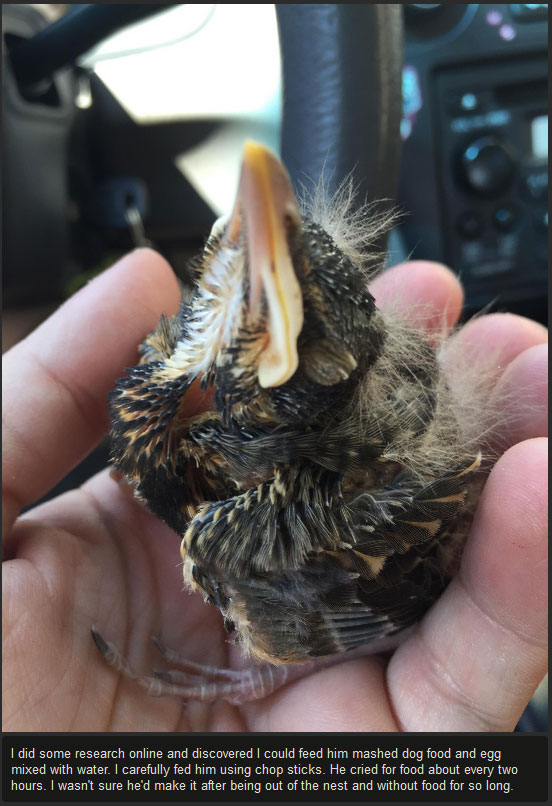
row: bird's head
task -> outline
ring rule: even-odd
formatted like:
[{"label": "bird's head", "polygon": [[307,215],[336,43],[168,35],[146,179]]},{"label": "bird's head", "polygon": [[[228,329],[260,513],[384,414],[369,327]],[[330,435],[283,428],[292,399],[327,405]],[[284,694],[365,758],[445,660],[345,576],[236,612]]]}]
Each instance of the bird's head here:
[{"label": "bird's head", "polygon": [[287,173],[281,162],[265,147],[249,141],[245,146],[237,197],[230,217],[216,221],[198,265],[195,296],[182,313],[182,335],[166,365],[175,372],[185,371],[201,379],[205,385],[215,382],[217,409],[228,412],[250,406],[262,417],[282,422],[297,418],[306,420],[346,399],[380,351],[383,337],[373,298],[368,291],[366,277],[322,226],[301,213]]}]

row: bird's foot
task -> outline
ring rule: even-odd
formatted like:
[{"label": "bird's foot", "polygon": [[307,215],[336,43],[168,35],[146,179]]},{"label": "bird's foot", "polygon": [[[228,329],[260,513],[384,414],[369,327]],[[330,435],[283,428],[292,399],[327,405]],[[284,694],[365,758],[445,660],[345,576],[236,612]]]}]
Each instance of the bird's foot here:
[{"label": "bird's foot", "polygon": [[297,681],[312,673],[348,660],[393,650],[411,633],[413,628],[408,628],[397,634],[376,640],[343,653],[317,658],[307,662],[276,666],[268,663],[251,666],[242,670],[236,670],[207,665],[191,661],[164,645],[158,636],[152,638],[161,656],[166,662],[178,667],[165,670],[154,669],[152,675],[141,675],[135,671],[114,644],[107,642],[92,626],[91,633],[96,646],[108,664],[146,690],[150,696],[176,696],[193,701],[212,702],[223,700],[236,705],[261,699],[268,696],[289,683]]},{"label": "bird's foot", "polygon": [[136,672],[114,644],[107,641],[92,626],[91,633],[96,646],[108,664],[128,678],[133,680],[152,696],[177,696],[190,700],[209,702],[225,700],[233,704],[239,704],[264,698],[289,682],[299,679],[312,671],[316,663],[297,664],[282,666],[275,666],[268,663],[249,667],[242,670],[234,670],[196,663],[185,658],[165,645],[158,637],[152,638],[163,660],[181,668],[172,668],[165,670],[154,669],[152,675],[142,675]]}]

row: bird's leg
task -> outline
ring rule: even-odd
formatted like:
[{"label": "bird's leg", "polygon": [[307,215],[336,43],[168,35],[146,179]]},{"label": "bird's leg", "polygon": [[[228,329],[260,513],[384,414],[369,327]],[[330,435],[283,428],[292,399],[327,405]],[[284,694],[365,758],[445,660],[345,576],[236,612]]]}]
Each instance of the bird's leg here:
[{"label": "bird's leg", "polygon": [[159,636],[153,636],[153,642],[162,657],[166,662],[179,667],[186,672],[188,677],[197,676],[201,676],[214,679],[218,678],[223,679],[232,679],[240,676],[240,671],[203,664],[192,661],[178,652],[166,646]]},{"label": "bird's leg", "polygon": [[186,660],[172,650],[167,649],[158,639],[154,640],[164,658],[186,668],[187,672],[176,669],[162,670],[153,670],[153,675],[141,675],[137,673],[114,644],[105,640],[95,629],[91,628],[92,637],[98,649],[108,664],[146,690],[150,696],[176,696],[193,701],[212,702],[223,700],[235,704],[262,699],[292,680],[296,680],[312,672],[316,662],[276,667],[268,663],[239,670],[226,669],[200,664]]},{"label": "bird's leg", "polygon": [[136,672],[116,647],[102,638],[96,630],[91,628],[92,636],[97,647],[109,665],[145,689],[150,696],[177,696],[191,701],[212,702],[224,700],[236,705],[261,699],[268,696],[288,684],[299,680],[313,673],[346,661],[392,650],[410,634],[410,629],[343,653],[317,658],[305,663],[277,666],[267,663],[251,666],[242,670],[226,669],[189,661],[178,653],[168,648],[156,637],[154,642],[164,659],[186,669],[153,670],[153,675],[141,675]]}]

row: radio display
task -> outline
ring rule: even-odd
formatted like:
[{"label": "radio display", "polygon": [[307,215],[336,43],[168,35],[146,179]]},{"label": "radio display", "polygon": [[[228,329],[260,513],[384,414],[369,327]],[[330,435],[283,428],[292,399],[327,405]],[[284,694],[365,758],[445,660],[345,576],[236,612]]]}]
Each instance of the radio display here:
[{"label": "radio display", "polygon": [[548,141],[548,115],[541,115],[531,120],[531,147],[532,155],[535,159],[546,160],[548,153],[547,149]]}]

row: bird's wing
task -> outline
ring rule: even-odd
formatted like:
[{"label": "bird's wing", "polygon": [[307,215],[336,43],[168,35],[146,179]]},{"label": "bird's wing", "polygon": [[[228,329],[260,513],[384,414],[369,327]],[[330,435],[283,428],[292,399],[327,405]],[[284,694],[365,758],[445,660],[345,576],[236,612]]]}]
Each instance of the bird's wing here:
[{"label": "bird's wing", "polygon": [[277,574],[287,569],[298,570],[321,552],[352,550],[367,579],[374,575],[371,569],[384,564],[390,555],[403,553],[439,534],[444,523],[457,515],[463,507],[465,496],[465,479],[479,466],[479,456],[452,473],[426,483],[407,473],[402,473],[389,485],[363,492],[348,502],[344,499],[338,474],[303,464],[278,470],[274,477],[227,500],[207,503],[201,507],[184,535],[183,551],[207,574],[220,578],[246,579],[253,574]]},{"label": "bird's wing", "polygon": [[353,649],[360,645],[372,644],[376,652],[382,641],[399,633],[419,620],[444,588],[448,580],[439,568],[438,543],[434,540],[422,547],[416,547],[405,553],[387,558],[385,575],[374,572],[369,579],[357,569],[366,565],[356,565],[354,551],[318,553],[300,569],[262,577],[228,581],[221,586],[224,593],[223,614],[236,628],[245,649],[258,659],[278,664],[306,661],[313,658]]},{"label": "bird's wing", "polygon": [[347,503],[348,524],[354,536],[354,549],[356,554],[382,558],[398,553],[403,554],[412,547],[418,546],[441,534],[446,524],[459,515],[465,506],[468,488],[473,474],[480,467],[481,457],[479,453],[466,459],[461,465],[450,472],[425,482],[406,471],[401,472],[392,482],[380,488],[361,492]]},{"label": "bird's wing", "polygon": [[329,565],[334,565],[335,585],[322,594],[319,611],[319,643],[324,636],[328,646],[336,645],[338,651],[352,649],[361,644],[394,634],[417,622],[443,590],[450,578],[441,562],[440,535],[401,554],[393,554],[385,558],[385,563],[372,559],[369,565],[361,554],[353,550],[334,554],[326,559]]},{"label": "bird's wing", "polygon": [[[372,531],[366,531],[367,521],[374,520],[374,495],[369,503],[364,496],[358,496],[352,508],[358,507],[352,518],[361,534],[353,548],[340,551],[326,551],[311,560],[313,564],[324,565],[327,582],[326,587],[319,585],[318,621],[311,637],[311,643],[327,652],[346,650],[396,634],[418,621],[444,589],[457,569],[462,546],[470,526],[472,513],[463,507],[469,486],[475,483],[474,474],[480,463],[479,454],[450,474],[423,486],[417,490],[408,478],[398,479],[395,489],[389,484],[389,500],[384,503],[384,496],[379,496],[380,526]],[[383,523],[383,510],[392,515],[389,521]],[[403,491],[411,487],[410,502]],[[396,492],[401,486],[403,494],[402,499]]]},{"label": "bird's wing", "polygon": [[471,516],[464,512],[446,523],[438,534],[400,553],[396,552],[383,557],[370,556],[355,549],[318,552],[299,570],[224,582],[221,587],[225,595],[225,604],[219,604],[224,615],[235,627],[247,651],[257,658],[277,664],[298,662],[370,645],[366,651],[378,652],[421,618],[445,588],[456,568],[461,546],[469,528]]}]

